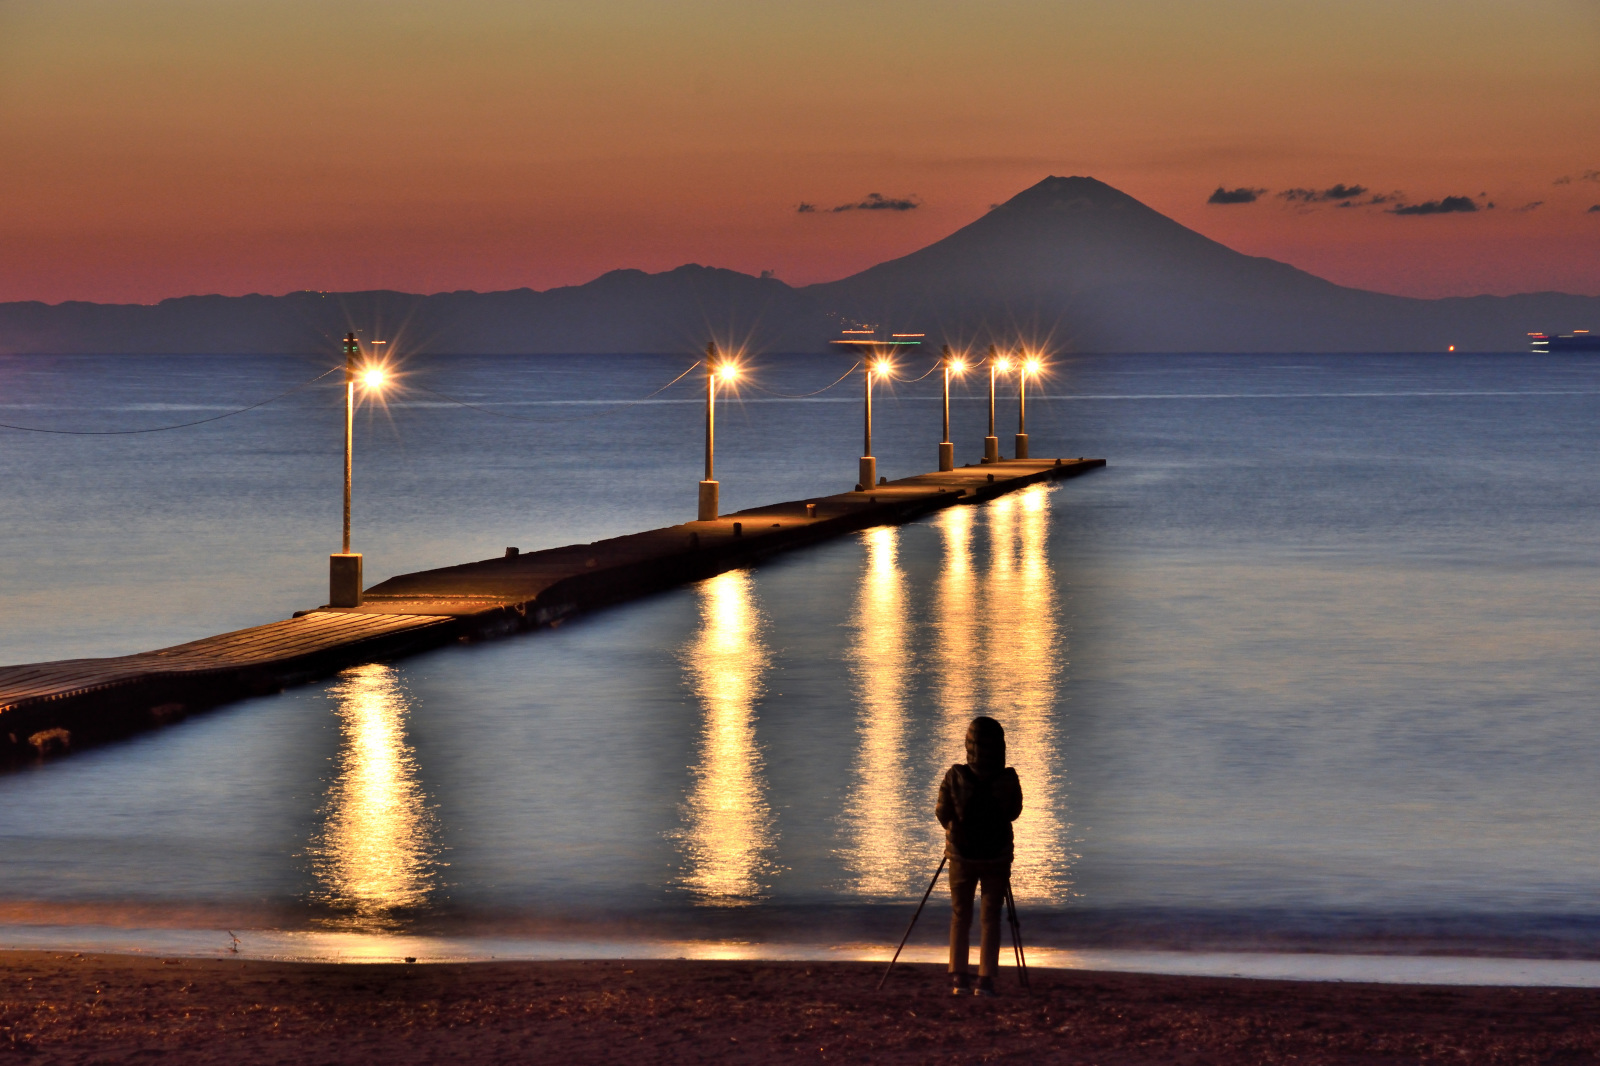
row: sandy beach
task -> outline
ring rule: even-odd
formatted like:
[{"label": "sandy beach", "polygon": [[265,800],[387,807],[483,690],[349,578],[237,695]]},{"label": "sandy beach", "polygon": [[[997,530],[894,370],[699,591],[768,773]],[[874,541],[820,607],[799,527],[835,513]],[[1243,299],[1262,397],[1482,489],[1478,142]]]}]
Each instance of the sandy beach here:
[{"label": "sandy beach", "polygon": [[1600,992],[1587,990],[1397,986],[1151,976],[1053,970],[1035,970],[1033,996],[1024,995],[1007,972],[999,999],[952,998],[938,969],[919,965],[896,971],[884,993],[876,992],[877,965],[744,962],[523,962],[417,965],[340,965],[27,952],[0,953],[0,1056],[33,1063],[159,1061],[171,1063],[518,1062],[650,1063],[808,1061],[895,1063],[1038,1061],[1132,1066],[1136,1064],[1576,1063],[1600,1061]]}]

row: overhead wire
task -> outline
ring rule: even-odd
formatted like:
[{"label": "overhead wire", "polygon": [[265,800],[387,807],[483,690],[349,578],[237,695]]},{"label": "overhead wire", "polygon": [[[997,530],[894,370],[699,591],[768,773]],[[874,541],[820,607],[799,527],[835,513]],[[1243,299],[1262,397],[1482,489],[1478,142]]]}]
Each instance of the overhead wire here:
[{"label": "overhead wire", "polygon": [[[284,392],[247,406],[197,420],[164,426],[114,430],[73,430],[0,423],[0,428],[41,434],[97,436],[132,435],[171,431],[203,425],[253,411],[300,391],[344,368],[336,366]],[[494,410],[413,382],[406,387],[435,396],[450,403],[494,417],[517,421],[544,423],[582,421],[616,414],[655,398],[703,365],[703,361],[697,361],[673,379],[644,397],[580,415],[553,417],[531,417]],[[834,381],[814,391],[798,394],[783,393],[751,382],[746,387],[783,399],[804,399],[817,396],[832,389],[851,376],[863,363],[858,360]],[[912,381],[920,381],[938,368],[937,363],[934,368]]]},{"label": "overhead wire", "polygon": [[293,394],[344,368],[336,366],[282,393],[248,406],[194,421],[165,426],[116,430],[74,430],[24,426],[0,422],[0,428],[24,432],[58,435],[129,435],[171,431],[210,423],[252,411]]},{"label": "overhead wire", "polygon": [[412,384],[407,387],[421,391],[466,408],[494,417],[517,421],[540,423],[554,423],[580,421],[612,415],[649,401],[674,385],[703,364],[703,361],[697,361],[678,376],[645,397],[631,401],[621,402],[616,406],[579,415],[556,417],[531,417],[491,410],[483,406],[471,403],[419,384]]},{"label": "overhead wire", "polygon": [[850,376],[857,369],[863,365],[859,360],[837,379],[822,388],[809,393],[801,394],[788,394],[779,392],[751,383],[747,387],[784,399],[801,399],[813,397],[827,391],[836,386]]}]

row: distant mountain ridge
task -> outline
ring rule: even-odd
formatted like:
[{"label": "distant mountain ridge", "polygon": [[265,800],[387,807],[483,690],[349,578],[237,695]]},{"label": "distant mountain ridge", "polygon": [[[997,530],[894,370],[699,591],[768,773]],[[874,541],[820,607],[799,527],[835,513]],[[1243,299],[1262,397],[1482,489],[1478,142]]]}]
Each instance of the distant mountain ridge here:
[{"label": "distant mountain ridge", "polygon": [[1600,327],[1600,298],[1554,293],[1421,300],[1343,287],[1275,260],[1244,255],[1183,226],[1108,185],[1088,177],[1048,177],[941,241],[841,280],[799,288],[729,270],[691,265],[656,274],[615,270],[582,285],[545,290],[411,294],[390,291],[183,297],[149,305],[0,303],[0,353],[292,353],[321,351],[350,328],[402,334],[411,350],[464,354],[663,352],[693,350],[710,336],[744,339],[765,350],[819,351],[844,323],[863,322],[979,343],[1025,336],[1049,340],[1056,349],[1087,351],[1344,351],[1525,350],[1528,331]]}]

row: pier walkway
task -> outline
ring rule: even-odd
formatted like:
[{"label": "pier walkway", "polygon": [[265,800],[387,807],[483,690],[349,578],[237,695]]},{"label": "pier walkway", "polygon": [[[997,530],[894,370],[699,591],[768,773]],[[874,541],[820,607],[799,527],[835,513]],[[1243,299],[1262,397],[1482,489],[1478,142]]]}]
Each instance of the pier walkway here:
[{"label": "pier walkway", "polygon": [[367,590],[361,607],[298,612],[293,618],[142,654],[0,667],[0,763],[30,760],[159,726],[206,708],[330,675],[351,665],[410,654],[452,641],[487,637],[559,623],[563,618],[739,568],[768,556],[877,525],[903,523],[947,506],[982,501],[1032,484],[1077,475],[1106,464],[1102,459],[1012,460],[905,478],[860,491],[789,502],[616,538],[395,576]]}]

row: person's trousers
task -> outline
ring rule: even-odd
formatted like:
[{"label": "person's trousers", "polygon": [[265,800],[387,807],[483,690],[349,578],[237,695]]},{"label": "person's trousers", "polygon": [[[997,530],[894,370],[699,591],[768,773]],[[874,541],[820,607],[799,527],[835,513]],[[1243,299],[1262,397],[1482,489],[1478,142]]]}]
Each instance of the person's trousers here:
[{"label": "person's trousers", "polygon": [[981,885],[981,937],[979,975],[985,977],[993,977],[998,969],[1001,918],[1010,872],[1010,863],[1005,861],[977,862],[950,858],[949,863],[949,881],[952,898],[949,968],[950,973],[967,973],[975,893]]}]

